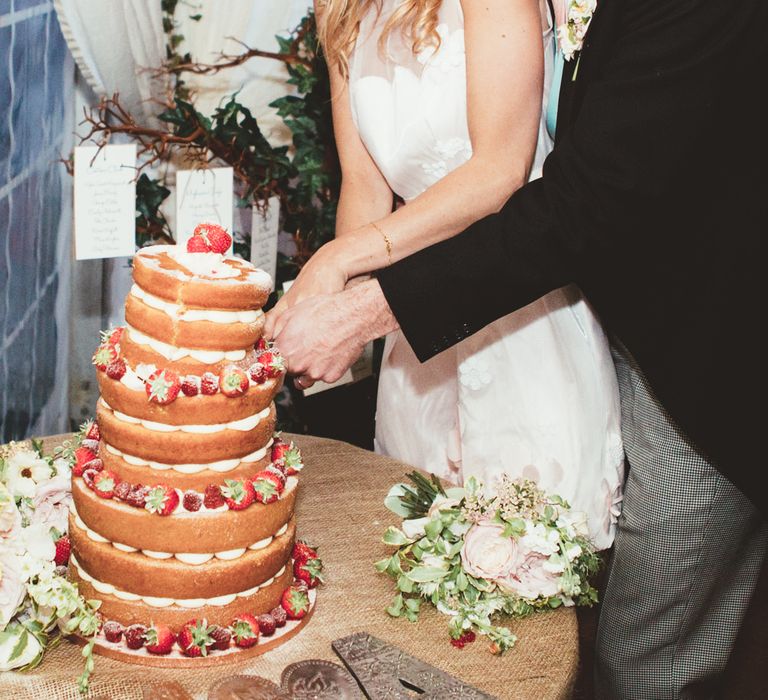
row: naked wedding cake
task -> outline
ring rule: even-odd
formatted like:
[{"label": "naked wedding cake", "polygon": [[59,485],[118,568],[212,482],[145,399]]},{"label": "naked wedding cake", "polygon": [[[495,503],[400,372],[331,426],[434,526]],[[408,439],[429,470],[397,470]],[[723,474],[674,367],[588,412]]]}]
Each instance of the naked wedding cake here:
[{"label": "naked wedding cake", "polygon": [[269,275],[236,257],[225,255],[232,238],[218,226],[200,225],[186,247],[154,246],[142,249],[133,259],[133,285],[125,304],[126,326],[106,333],[94,356],[100,392],[94,423],[75,452],[69,532],[71,544],[70,575],[86,599],[99,599],[103,623],[96,650],[146,663],[223,656],[271,643],[295,628],[311,608],[319,567],[315,552],[295,539],[294,511],[301,460],[296,448],[275,436],[275,397],[283,382],[282,358],[262,339],[263,307],[272,288]]}]

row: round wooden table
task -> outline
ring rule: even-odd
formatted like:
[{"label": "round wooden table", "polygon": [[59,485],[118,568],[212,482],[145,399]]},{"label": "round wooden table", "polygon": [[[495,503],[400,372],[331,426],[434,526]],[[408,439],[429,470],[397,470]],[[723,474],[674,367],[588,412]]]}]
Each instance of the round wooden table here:
[{"label": "round wooden table", "polygon": [[[133,666],[97,656],[90,697],[125,700],[174,697],[161,692],[164,683],[177,682],[194,699],[205,700],[212,684],[235,674],[258,675],[278,683],[287,664],[310,658],[340,662],[331,648],[331,641],[356,632],[367,632],[503,700],[564,700],[571,695],[578,667],[578,634],[575,610],[563,608],[511,623],[519,640],[515,648],[501,657],[491,655],[484,637],[460,650],[450,645],[445,617],[425,605],[418,624],[391,618],[384,612],[394,594],[391,579],[376,573],[373,564],[391,551],[380,541],[385,528],[399,520],[383,506],[384,497],[393,483],[401,480],[411,467],[335,440],[293,435],[302,450],[306,466],[301,476],[297,515],[299,536],[319,546],[327,581],[319,591],[317,610],[307,626],[296,638],[258,658],[201,670],[163,670]],[[48,653],[41,666],[30,674],[8,673],[0,675],[0,697],[18,700],[45,698],[79,699],[75,681],[83,666],[79,648],[66,641]],[[44,440],[46,451],[62,440],[61,436]]]}]

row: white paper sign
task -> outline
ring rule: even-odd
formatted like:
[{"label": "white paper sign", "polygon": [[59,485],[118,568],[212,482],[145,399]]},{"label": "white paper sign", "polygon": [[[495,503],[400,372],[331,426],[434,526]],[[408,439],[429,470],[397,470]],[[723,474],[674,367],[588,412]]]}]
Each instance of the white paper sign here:
[{"label": "white paper sign", "polygon": [[278,197],[271,197],[268,201],[265,209],[261,210],[257,207],[252,207],[251,252],[251,261],[254,265],[270,274],[274,281],[276,277],[278,241],[280,210],[280,201]]},{"label": "white paper sign", "polygon": [[176,172],[176,239],[178,244],[185,245],[187,240],[191,237],[196,226],[201,223],[212,223],[220,225],[231,234],[233,225],[233,168],[212,168],[211,169],[181,170]]},{"label": "white paper sign", "polygon": [[75,147],[74,160],[75,175],[74,188],[75,240],[75,255],[78,260],[132,256],[135,252],[136,185],[136,144],[108,145],[100,149],[95,146]]}]

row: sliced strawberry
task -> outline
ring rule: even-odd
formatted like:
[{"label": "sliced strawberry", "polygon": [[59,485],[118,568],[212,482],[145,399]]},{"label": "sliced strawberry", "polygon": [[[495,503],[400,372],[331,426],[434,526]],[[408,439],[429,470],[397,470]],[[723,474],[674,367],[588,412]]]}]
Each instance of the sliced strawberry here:
[{"label": "sliced strawberry", "polygon": [[177,638],[166,625],[158,624],[154,624],[145,632],[145,646],[147,651],[153,654],[160,655],[165,655],[170,653]]},{"label": "sliced strawberry", "polygon": [[162,516],[168,516],[175,510],[179,503],[179,496],[175,489],[165,484],[159,484],[149,489],[145,501],[145,507],[149,512],[158,514]]},{"label": "sliced strawberry", "polygon": [[194,619],[187,622],[179,633],[177,639],[179,645],[186,656],[193,657],[207,656],[208,648],[212,645],[213,641],[210,635],[210,628],[205,620]]},{"label": "sliced strawberry", "polygon": [[186,249],[188,253],[204,253],[211,252],[211,249],[209,245],[203,237],[198,235],[194,235],[187,240]]},{"label": "sliced strawberry", "polygon": [[72,467],[72,473],[76,476],[81,476],[85,470],[85,465],[97,458],[97,454],[93,451],[85,447],[78,447],[74,452],[74,463]]},{"label": "sliced strawberry", "polygon": [[116,346],[106,343],[102,343],[95,352],[92,358],[92,362],[100,371],[105,371],[108,365],[118,359],[118,352]]},{"label": "sliced strawberry", "polygon": [[260,629],[257,619],[251,614],[247,613],[243,613],[234,618],[230,626],[235,643],[238,647],[247,648],[254,646],[258,642]]},{"label": "sliced strawberry", "polygon": [[67,564],[70,556],[71,546],[68,535],[62,535],[55,543],[55,551],[54,562],[56,566],[63,566]]},{"label": "sliced strawberry", "polygon": [[201,378],[201,393],[204,395],[212,395],[217,393],[219,388],[219,377],[211,372],[205,372]]},{"label": "sliced strawberry", "polygon": [[164,405],[171,403],[177,398],[181,384],[178,375],[170,370],[164,369],[162,370],[157,370],[150,375],[145,385],[145,389],[149,400],[159,404]]},{"label": "sliced strawberry", "polygon": [[220,489],[230,510],[242,510],[251,505],[255,499],[254,485],[250,482],[246,480],[225,480],[225,486]]},{"label": "sliced strawberry", "polygon": [[201,383],[200,377],[193,375],[186,375],[181,382],[181,390],[184,395],[188,397],[193,397],[200,393]]},{"label": "sliced strawberry", "polygon": [[212,510],[220,507],[226,503],[220,487],[214,484],[209,484],[205,490],[203,502],[206,508]]},{"label": "sliced strawberry", "polygon": [[118,381],[126,374],[126,366],[125,362],[122,358],[118,358],[108,365],[105,370],[108,377]]},{"label": "sliced strawberry", "polygon": [[258,476],[252,480],[252,486],[256,500],[261,503],[268,504],[272,503],[278,500],[280,491],[272,474],[268,474],[269,478],[266,478]]},{"label": "sliced strawberry", "polygon": [[286,612],[289,619],[302,619],[307,613],[309,609],[309,598],[307,592],[297,586],[289,586],[283,593],[281,600],[281,605]]},{"label": "sliced strawberry", "polygon": [[104,470],[97,473],[93,481],[93,489],[97,496],[107,499],[110,499],[114,497],[114,490],[119,482],[119,479],[116,474],[110,471]]},{"label": "sliced strawberry", "polygon": [[232,365],[221,370],[219,377],[219,384],[220,390],[226,397],[237,397],[242,395],[248,390],[249,384],[248,377],[244,371],[236,366]]},{"label": "sliced strawberry", "polygon": [[323,582],[322,572],[323,566],[321,559],[316,558],[299,559],[294,561],[294,565],[293,569],[295,578],[305,583],[308,588],[315,588],[318,584]]}]

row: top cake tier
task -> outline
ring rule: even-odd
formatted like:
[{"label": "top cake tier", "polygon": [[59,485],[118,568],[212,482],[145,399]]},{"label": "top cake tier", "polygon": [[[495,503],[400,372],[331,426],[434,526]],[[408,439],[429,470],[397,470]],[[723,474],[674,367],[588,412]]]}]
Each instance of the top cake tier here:
[{"label": "top cake tier", "polygon": [[212,253],[188,253],[175,246],[153,246],[141,249],[134,259],[133,277],[135,282],[126,300],[126,321],[135,339],[148,338],[144,343],[171,361],[184,356],[197,357],[210,363],[225,359],[227,353],[240,352],[252,346],[260,337],[265,317],[261,309],[270,294],[272,281],[267,273],[238,258]]},{"label": "top cake tier", "polygon": [[133,280],[147,293],[176,305],[203,309],[244,310],[260,309],[266,302],[272,287],[271,277],[264,271],[239,258],[212,253],[189,253],[176,246],[158,245],[141,249],[134,258]]}]

